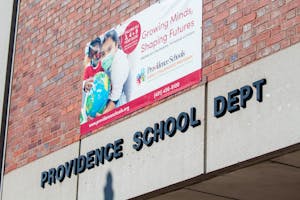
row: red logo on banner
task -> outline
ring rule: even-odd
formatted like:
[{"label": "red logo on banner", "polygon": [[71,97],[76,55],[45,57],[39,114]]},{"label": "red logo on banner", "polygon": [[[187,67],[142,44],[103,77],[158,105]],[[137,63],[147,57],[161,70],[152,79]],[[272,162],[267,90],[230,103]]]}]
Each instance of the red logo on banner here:
[{"label": "red logo on banner", "polygon": [[121,45],[123,50],[126,54],[130,54],[137,46],[140,39],[141,31],[141,27],[139,22],[137,21],[132,21],[126,28],[124,33],[121,37]]}]

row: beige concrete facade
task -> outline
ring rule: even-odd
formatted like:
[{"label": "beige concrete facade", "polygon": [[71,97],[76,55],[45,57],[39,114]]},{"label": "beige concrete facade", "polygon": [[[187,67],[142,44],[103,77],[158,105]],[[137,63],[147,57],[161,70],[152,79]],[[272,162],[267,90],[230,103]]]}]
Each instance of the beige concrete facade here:
[{"label": "beige concrete facade", "polygon": [[[300,0],[232,1],[227,0],[183,1],[179,3],[189,5],[184,9],[169,10],[162,2],[167,0],[95,1],[66,0],[62,1],[33,0],[14,1],[10,0],[0,3],[0,83],[1,149],[4,153],[0,191],[0,200],[61,200],[138,199],[167,200],[172,199],[233,200],[296,200],[300,199],[300,88]],[[88,61],[86,52],[87,42],[116,26],[122,32],[120,46],[125,50],[122,42],[139,37],[134,45],[147,47],[149,54],[140,58],[140,53],[128,52],[131,82],[142,85],[145,73],[156,69],[155,76],[175,80],[201,67],[202,83],[191,82],[184,90],[146,106],[134,112],[126,113],[124,117],[95,129],[85,135],[81,132],[80,117],[83,77],[88,66],[83,61]],[[185,132],[178,131],[171,137],[164,133],[164,138],[137,151],[133,148],[135,132],[139,131],[145,136],[144,141],[154,136],[153,132],[144,130],[172,117],[177,118],[183,112],[191,117],[191,108],[196,108],[196,119],[201,120],[201,124],[194,127],[190,124]],[[78,159],[92,151],[113,142],[122,138],[122,156],[77,174]],[[180,64],[180,71],[172,70],[162,52],[167,52],[166,59],[176,60],[167,47],[180,41],[180,48],[192,47],[187,53],[193,52],[193,70],[187,70],[187,65]],[[65,167],[72,159],[71,178],[65,177],[63,181],[41,186],[42,172],[58,171],[58,166]],[[214,115],[215,110],[214,103],[216,97],[224,96],[229,103],[229,94],[235,90],[235,104],[239,109],[218,118]],[[244,109],[241,105],[241,90],[245,85],[253,91]],[[161,18],[158,23],[151,23],[151,14],[164,15],[163,9],[171,13],[171,20]],[[267,80],[261,88],[262,99],[258,100],[258,89],[253,83],[259,80]],[[145,13],[145,19],[137,15],[152,6],[158,6],[157,13]],[[136,60],[145,59],[148,63],[132,67],[130,56]],[[12,51],[11,28],[15,24],[17,28],[14,43],[16,47]],[[192,27],[198,27],[193,31],[175,40],[174,34],[179,36]],[[125,26],[129,19],[139,22],[133,27]],[[175,8],[174,0],[170,0],[170,7]],[[153,78],[149,88],[157,83]],[[161,91],[176,91],[166,87]],[[91,122],[102,126],[100,120]],[[145,20],[153,27],[145,27]],[[188,19],[193,12],[195,19]],[[197,38],[189,37],[198,32]],[[101,55],[93,51],[87,54]],[[16,13],[17,20],[12,22]],[[114,118],[116,112],[109,116]],[[139,72],[136,68],[144,68]]]},{"label": "beige concrete facade", "polygon": [[[212,172],[300,142],[299,117],[297,117],[300,109],[298,102],[300,96],[297,88],[300,83],[298,76],[300,61],[298,54],[300,45],[298,44],[227,75],[213,82],[199,86],[175,96],[158,105],[83,139],[80,143],[73,144],[9,173],[4,176],[3,200],[28,199],[104,199],[107,187],[115,199],[126,199],[136,197],[195,177],[199,177],[207,172]],[[264,187],[277,187],[273,180],[273,173],[286,186],[293,186],[300,183],[290,178],[299,176],[298,161],[289,157],[297,158],[298,152],[274,159],[270,162],[263,163],[254,167],[255,171],[244,169],[242,173],[230,174],[230,181],[223,177],[212,179],[212,184],[202,183],[186,188],[187,192],[181,190],[166,195],[165,199],[184,197],[210,199],[226,199],[230,198],[239,199],[244,195],[248,195],[248,186],[250,187],[258,181],[258,190],[253,189],[254,194],[258,194]],[[89,151],[121,138],[124,140],[123,149],[123,157],[86,171],[78,176],[74,176],[52,186],[46,185],[45,189],[40,187],[40,176],[42,172],[72,159]],[[184,133],[178,132],[172,137],[166,136],[163,141],[155,142],[150,147],[144,146],[140,151],[136,151],[132,148],[133,142],[132,138],[134,133],[172,116],[176,118],[180,112],[188,112],[194,106],[197,110],[197,117],[203,123],[195,128],[191,127]],[[263,102],[256,102],[255,91],[246,108],[233,113],[228,113],[218,119],[213,116],[213,98],[219,95],[226,95],[230,91],[252,83],[263,78],[267,79],[267,84],[263,86]],[[232,184],[242,193],[222,189],[227,184]],[[260,174],[266,174],[266,180],[256,178]],[[287,188],[287,192],[278,197],[290,197]],[[205,188],[204,192],[199,195],[198,188]],[[267,191],[266,197],[272,198],[271,193]],[[217,193],[213,198],[209,197],[210,193]],[[205,112],[207,108],[207,120],[205,124]],[[284,166],[275,164],[283,161]],[[218,183],[223,184],[218,190]],[[297,166],[290,169],[288,165]],[[256,195],[255,198],[265,197]],[[267,181],[265,185],[262,181]]]},{"label": "beige concrete facade", "polygon": [[54,168],[63,163],[69,160],[78,156],[79,142],[77,142],[59,151],[53,153],[47,156],[32,162],[31,163],[9,173],[4,176],[3,190],[2,199],[5,200],[32,199],[32,200],[37,199],[50,200],[57,199],[61,199],[76,200],[77,180],[77,176],[73,176],[70,178],[66,178],[61,184],[59,181],[51,186],[43,188],[40,186],[41,172],[50,168]]},{"label": "beige concrete facade", "polygon": [[154,142],[150,147],[145,146],[138,152],[131,147],[134,143],[132,139],[133,135],[136,131],[142,131],[149,126],[153,127],[154,123],[158,123],[162,120],[166,120],[169,116],[177,117],[181,112],[185,112],[189,113],[191,107],[196,107],[197,111],[196,115],[203,123],[204,119],[204,85],[189,91],[146,111],[102,131],[81,141],[81,152],[85,153],[97,147],[102,146],[119,138],[124,138],[124,143],[123,148],[124,156],[103,165],[87,171],[79,176],[79,180],[78,199],[86,200],[95,198],[104,199],[105,195],[104,190],[108,183],[107,179],[110,172],[112,179],[111,187],[115,199],[126,199],[134,197],[196,176],[203,173],[204,139],[204,128],[203,124],[194,128],[190,126],[185,134],[179,131],[172,137],[165,135],[165,139],[158,142]]},{"label": "beige concrete facade", "polygon": [[300,151],[298,150],[249,167],[221,175],[206,181],[186,187],[182,189],[152,198],[150,200],[177,200],[182,199],[199,200],[197,199],[206,200],[227,200],[231,199],[242,200],[264,200],[268,199],[277,200],[287,199],[292,200],[299,200],[300,180],[300,165],[299,163]]},{"label": "beige concrete facade", "polygon": [[[208,84],[208,105],[207,138],[207,168],[209,172],[235,164],[239,162],[259,156],[300,142],[300,117],[299,119],[300,106],[299,102],[300,96],[299,88],[300,82],[299,76],[300,72],[300,59],[299,55],[300,43],[280,52],[253,63],[245,67],[218,79]],[[256,94],[254,90],[252,99],[247,102],[247,107],[232,113],[227,112],[223,117],[217,118],[213,116],[213,104],[214,98],[220,95],[227,96],[227,93],[235,89],[239,89],[245,85],[250,85],[255,81],[262,79],[266,78],[267,84],[263,86],[263,102],[256,101]]]}]

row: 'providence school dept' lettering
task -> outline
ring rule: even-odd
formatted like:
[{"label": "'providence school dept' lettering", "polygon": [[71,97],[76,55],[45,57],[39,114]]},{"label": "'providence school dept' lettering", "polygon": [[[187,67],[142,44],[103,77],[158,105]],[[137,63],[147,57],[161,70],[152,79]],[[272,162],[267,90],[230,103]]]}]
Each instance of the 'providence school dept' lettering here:
[{"label": "'providence school dept' lettering", "polygon": [[[113,142],[101,147],[90,151],[85,154],[71,160],[60,165],[56,168],[51,168],[47,171],[43,171],[41,174],[40,186],[44,188],[46,184],[51,185],[56,183],[57,181],[62,182],[66,177],[71,178],[72,174],[76,175],[82,173],[87,169],[89,170],[97,166],[104,165],[106,161],[110,162],[114,160],[123,157],[123,149],[124,139],[118,139]],[[176,133],[181,132],[183,133],[187,131],[189,127],[196,127],[201,125],[201,121],[196,118],[196,109],[197,108],[193,107],[190,109],[190,113],[185,112],[181,112],[177,117],[170,117],[166,119],[154,124],[153,127],[148,127],[143,131],[138,131],[134,133],[133,138],[134,143],[132,146],[136,151],[140,151],[143,147],[144,144],[149,147],[155,143],[165,139],[165,136],[173,137]]]}]

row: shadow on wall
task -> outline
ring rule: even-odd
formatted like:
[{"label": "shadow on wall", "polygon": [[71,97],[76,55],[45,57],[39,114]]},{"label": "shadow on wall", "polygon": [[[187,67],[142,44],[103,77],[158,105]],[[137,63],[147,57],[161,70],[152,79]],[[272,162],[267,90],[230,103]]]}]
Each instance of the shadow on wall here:
[{"label": "shadow on wall", "polygon": [[111,172],[109,171],[106,176],[106,184],[104,188],[104,199],[107,200],[113,200],[114,198],[114,193],[112,185],[112,182],[113,180]]}]

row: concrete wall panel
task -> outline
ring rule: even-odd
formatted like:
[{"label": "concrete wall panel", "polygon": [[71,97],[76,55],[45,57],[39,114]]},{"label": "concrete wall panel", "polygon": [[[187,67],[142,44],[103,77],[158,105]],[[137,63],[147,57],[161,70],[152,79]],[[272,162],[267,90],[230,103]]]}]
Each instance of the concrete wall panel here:
[{"label": "concrete wall panel", "polygon": [[[300,92],[299,88],[300,82],[299,76],[300,72],[300,59],[299,54],[300,44],[298,44],[274,54],[218,79],[208,84],[208,102],[207,163],[207,167],[208,171],[213,171],[279,149],[300,142],[300,120],[299,116],[300,110],[300,106],[299,102],[300,96]],[[260,103],[256,101],[256,94],[254,93],[252,99],[247,102],[247,108],[231,113],[227,112],[223,117],[217,118],[213,116],[214,108],[213,104],[214,98],[220,95],[227,96],[227,93],[235,89],[238,89],[245,85],[251,85],[253,82],[266,77],[267,83],[263,88],[263,102]]]},{"label": "concrete wall panel", "polygon": [[78,156],[79,142],[77,142],[62,149],[46,156],[31,163],[15,170],[9,173],[4,176],[3,191],[2,200],[16,200],[20,199],[33,200],[44,200],[63,199],[74,200],[76,199],[77,181],[77,177],[73,175],[69,178],[66,177],[64,181],[60,183],[58,180],[56,184],[48,185],[46,184],[45,188],[40,187],[40,178],[42,172],[51,168],[55,168],[59,165],[64,163]]},{"label": "concrete wall panel", "polygon": [[84,154],[89,151],[100,147],[120,138],[124,139],[123,151],[124,155],[123,157],[87,171],[81,174],[79,178],[79,190],[78,192],[80,200],[89,200],[104,199],[105,196],[113,195],[117,199],[125,199],[143,194],[199,175],[203,173],[203,141],[204,131],[203,124],[194,128],[190,127],[185,133],[178,132],[171,138],[167,135],[164,140],[154,144],[149,147],[146,146],[138,152],[132,148],[133,143],[132,136],[137,131],[142,131],[147,127],[166,119],[171,116],[177,117],[180,112],[189,112],[190,108],[194,106],[197,110],[197,118],[203,122],[204,112],[204,87],[197,87],[191,91],[187,92],[122,122],[115,125],[87,138],[82,141],[81,154]]}]

